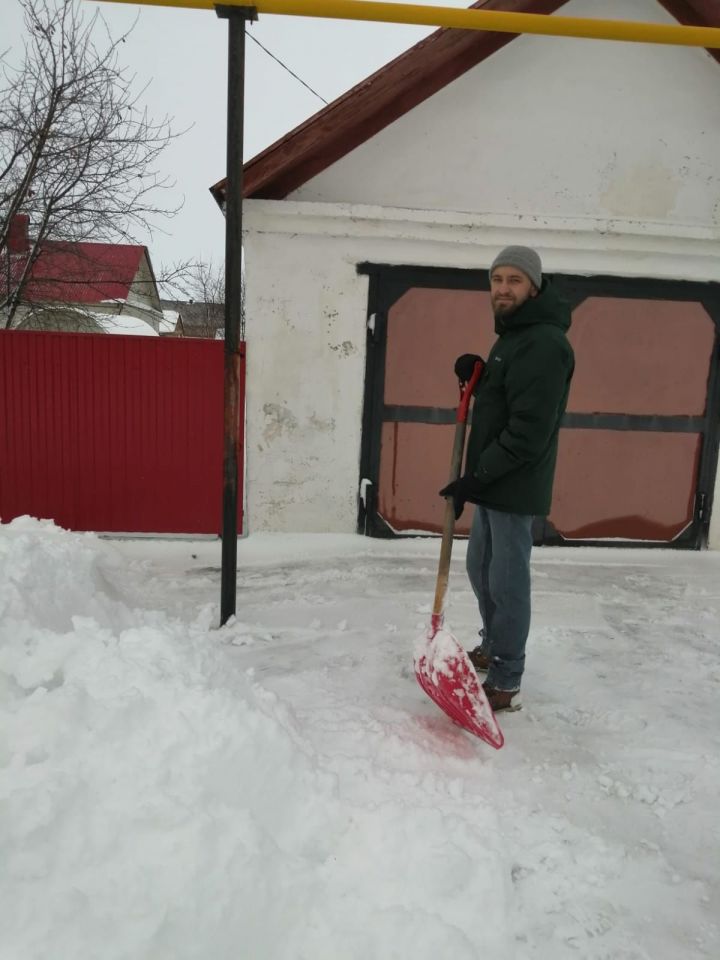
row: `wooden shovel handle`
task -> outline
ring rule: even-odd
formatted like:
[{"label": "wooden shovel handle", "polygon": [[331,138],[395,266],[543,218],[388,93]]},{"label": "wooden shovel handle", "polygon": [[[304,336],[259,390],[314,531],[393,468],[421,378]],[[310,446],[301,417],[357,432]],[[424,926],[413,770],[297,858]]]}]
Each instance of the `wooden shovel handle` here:
[{"label": "wooden shovel handle", "polygon": [[[447,497],[446,501],[440,555],[432,615],[432,631],[434,635],[442,624],[447,593],[455,522],[453,497]],[[470,379],[462,391],[458,408],[451,462],[449,482],[456,480],[460,474],[465,443],[468,413],[471,397],[484,368],[484,364],[477,361]]]}]

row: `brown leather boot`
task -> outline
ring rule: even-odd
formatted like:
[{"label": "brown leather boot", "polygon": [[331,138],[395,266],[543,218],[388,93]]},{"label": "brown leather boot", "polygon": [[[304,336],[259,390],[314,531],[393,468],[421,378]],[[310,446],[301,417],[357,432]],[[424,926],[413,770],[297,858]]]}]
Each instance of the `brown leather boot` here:
[{"label": "brown leather boot", "polygon": [[489,686],[487,682],[482,685],[489,703],[494,713],[505,711],[506,712],[513,712],[522,709],[522,705],[519,690],[509,691],[499,690]]},{"label": "brown leather boot", "polygon": [[477,673],[487,673],[491,663],[491,658],[481,652],[481,647],[478,646],[472,650],[467,652],[470,660]]}]

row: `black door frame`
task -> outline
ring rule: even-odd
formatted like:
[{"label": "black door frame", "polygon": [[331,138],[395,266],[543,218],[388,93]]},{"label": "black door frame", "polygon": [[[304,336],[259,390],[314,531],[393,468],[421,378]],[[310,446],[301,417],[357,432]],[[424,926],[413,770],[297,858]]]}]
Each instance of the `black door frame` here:
[{"label": "black door frame", "polygon": [[[715,339],[711,359],[705,415],[697,417],[567,413],[563,421],[564,428],[632,430],[700,433],[702,437],[693,521],[679,536],[672,542],[604,540],[565,540],[546,519],[537,520],[533,531],[536,544],[574,546],[618,546],[651,548],[700,549],[707,545],[720,441],[720,283],[597,275],[591,276],[557,274],[551,276],[558,290],[574,308],[591,296],[652,300],[688,300],[701,303],[715,325]],[[409,289],[418,287],[486,291],[490,290],[487,270],[362,263],[357,266],[358,273],[369,276],[366,364],[360,467],[360,494],[358,502],[358,532],[371,536],[390,538],[416,535],[397,533],[380,517],[377,507],[381,433],[383,422],[454,423],[455,410],[429,407],[389,406],[384,404],[385,370],[388,313],[393,304]]]}]

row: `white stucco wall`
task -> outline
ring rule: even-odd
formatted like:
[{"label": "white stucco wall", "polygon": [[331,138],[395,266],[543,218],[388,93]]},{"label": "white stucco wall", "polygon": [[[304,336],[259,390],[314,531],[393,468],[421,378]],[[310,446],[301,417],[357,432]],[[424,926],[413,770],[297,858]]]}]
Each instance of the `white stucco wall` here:
[{"label": "white stucco wall", "polygon": [[[368,280],[355,271],[362,261],[457,267],[483,267],[507,243],[527,243],[540,249],[547,271],[720,281],[720,67],[702,51],[536,37],[517,40],[308,183],[287,201],[248,201],[244,221],[247,294],[247,517],[249,530],[354,532],[356,521],[364,373]],[[575,0],[561,10],[566,15],[624,16],[642,20],[671,20],[653,0]],[[711,544],[720,549],[720,507],[711,530]]]},{"label": "white stucco wall", "polygon": [[247,356],[247,513],[249,530],[351,532],[355,530],[364,376],[368,280],[356,272],[356,264],[367,261],[471,268],[488,265],[497,251],[510,242],[531,244],[541,250],[547,272],[592,273],[700,280],[718,279],[718,236],[707,230],[671,231],[619,222],[568,221],[564,224],[506,218],[476,217],[354,206],[264,201],[249,201],[246,208]]},{"label": "white stucco wall", "polygon": [[[246,391],[246,515],[248,532],[263,530],[303,532],[352,532],[355,528],[355,501],[364,372],[364,316],[368,278],[358,277],[346,251],[331,238],[256,232],[251,228],[245,250],[247,366]],[[252,202],[248,204],[246,220],[263,229]]]},{"label": "white stucco wall", "polygon": [[[523,35],[387,127],[294,192],[289,199],[530,216],[623,218],[679,224],[720,226],[720,66],[703,49]],[[558,11],[559,15],[676,23],[655,0],[572,0]]]}]

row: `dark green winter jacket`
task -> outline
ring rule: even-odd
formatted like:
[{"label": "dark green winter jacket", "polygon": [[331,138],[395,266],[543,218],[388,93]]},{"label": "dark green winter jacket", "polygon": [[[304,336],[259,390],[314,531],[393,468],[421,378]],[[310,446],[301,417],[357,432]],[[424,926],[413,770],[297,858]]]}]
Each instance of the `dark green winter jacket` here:
[{"label": "dark green winter jacket", "polygon": [[566,407],[575,356],[566,335],[571,322],[570,306],[561,300],[546,281],[537,297],[529,299],[514,313],[505,318],[496,318],[497,339],[489,355],[484,373],[476,389],[465,469],[479,481],[477,502],[491,509],[540,516],[548,515],[550,509],[560,423]]}]

